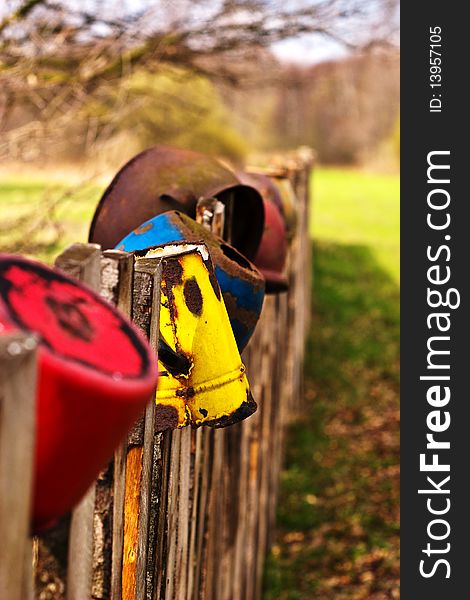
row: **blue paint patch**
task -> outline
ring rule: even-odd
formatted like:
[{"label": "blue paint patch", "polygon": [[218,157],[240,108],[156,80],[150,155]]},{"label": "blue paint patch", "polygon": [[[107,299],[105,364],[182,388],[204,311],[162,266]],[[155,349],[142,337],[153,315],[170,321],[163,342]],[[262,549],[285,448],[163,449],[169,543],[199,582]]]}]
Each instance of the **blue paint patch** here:
[{"label": "blue paint patch", "polygon": [[120,241],[115,248],[129,252],[146,249],[147,248],[176,241],[184,241],[183,233],[174,225],[167,214],[163,214],[152,218],[141,225],[138,229],[139,233],[131,232]]}]

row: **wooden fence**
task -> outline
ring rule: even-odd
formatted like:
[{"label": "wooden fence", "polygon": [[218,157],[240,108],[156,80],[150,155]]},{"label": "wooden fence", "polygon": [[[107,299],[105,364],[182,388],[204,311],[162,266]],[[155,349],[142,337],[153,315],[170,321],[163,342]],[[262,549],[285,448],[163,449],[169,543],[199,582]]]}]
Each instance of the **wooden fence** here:
[{"label": "wooden fence", "polygon": [[[34,424],[35,339],[30,336],[20,340],[0,335],[0,600],[122,600],[256,600],[260,597],[264,560],[272,539],[286,428],[293,414],[299,409],[302,397],[302,373],[305,339],[310,311],[310,249],[308,231],[310,157],[298,153],[286,166],[298,198],[298,227],[288,255],[289,292],[265,298],[261,319],[243,357],[258,410],[251,418],[225,429],[191,428],[160,433],[154,427],[155,402],[151,404],[77,508],[48,533],[30,542],[27,537]],[[98,246],[77,244],[67,249],[56,259],[56,265],[94,288],[128,314],[145,333],[155,348],[158,342],[158,311],[160,287],[160,262],[153,260],[134,261],[132,255],[117,251],[101,251]],[[11,343],[19,344],[21,352],[11,352]]]}]

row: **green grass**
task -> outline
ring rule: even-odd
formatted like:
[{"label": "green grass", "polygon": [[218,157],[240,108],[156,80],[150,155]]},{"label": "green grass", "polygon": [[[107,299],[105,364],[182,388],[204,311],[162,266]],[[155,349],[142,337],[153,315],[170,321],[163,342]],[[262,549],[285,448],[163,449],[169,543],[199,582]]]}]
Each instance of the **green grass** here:
[{"label": "green grass", "polygon": [[4,251],[31,255],[49,262],[66,246],[74,242],[86,242],[89,224],[96,205],[102,192],[102,187],[96,184],[69,185],[63,182],[48,181],[46,177],[8,176],[2,174],[0,178],[0,251]]},{"label": "green grass", "polygon": [[356,244],[367,246],[376,260],[395,281],[399,281],[399,178],[395,175],[387,175],[340,169],[317,169],[312,179],[313,195],[313,203],[311,231],[315,240],[331,240],[339,243]]},{"label": "green grass", "polygon": [[399,460],[398,423],[399,355],[398,178],[336,169],[315,171],[312,222],[314,238],[313,317],[306,357],[305,409],[288,435],[286,465],[282,475],[278,522],[278,538],[270,553],[265,572],[264,600],[378,600],[398,597],[399,541]]}]

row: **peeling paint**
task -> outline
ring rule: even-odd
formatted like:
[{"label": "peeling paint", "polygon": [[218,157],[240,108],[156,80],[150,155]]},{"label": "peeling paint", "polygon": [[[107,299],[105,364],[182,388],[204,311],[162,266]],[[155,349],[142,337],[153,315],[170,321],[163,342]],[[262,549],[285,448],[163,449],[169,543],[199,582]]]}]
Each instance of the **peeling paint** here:
[{"label": "peeling paint", "polygon": [[[172,415],[177,414],[177,428],[191,424],[196,427],[207,424],[213,427],[223,427],[244,419],[256,410],[256,405],[251,396],[244,366],[241,361],[224,302],[217,297],[210,279],[210,258],[206,262],[197,248],[190,252],[180,253],[173,258],[167,254],[163,262],[160,330],[162,337],[168,347],[167,352],[171,361],[171,353],[186,357],[191,363],[191,368],[184,373],[168,368],[164,356],[159,357],[160,370],[166,370],[167,376],[160,377],[156,398],[157,406],[172,407]],[[166,419],[159,427],[167,426],[171,422]]]}]

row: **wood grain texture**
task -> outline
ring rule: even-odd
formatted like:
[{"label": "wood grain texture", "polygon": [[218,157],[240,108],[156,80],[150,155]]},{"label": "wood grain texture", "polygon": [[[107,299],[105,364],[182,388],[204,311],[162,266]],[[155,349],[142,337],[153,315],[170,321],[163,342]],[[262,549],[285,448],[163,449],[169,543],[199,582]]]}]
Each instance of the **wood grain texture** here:
[{"label": "wood grain texture", "polygon": [[35,395],[37,371],[36,366],[36,340],[32,335],[25,333],[0,334],[0,541],[0,591],[3,597],[13,600],[22,600],[30,596],[30,584],[25,579],[25,573],[32,577],[28,563],[31,559],[31,544],[29,533],[32,496],[33,456],[35,433]]},{"label": "wood grain texture", "polygon": [[[96,489],[93,484],[77,507],[72,512],[69,543],[68,558],[69,567],[67,574],[66,596],[67,600],[76,600],[91,597],[93,570],[93,537]],[[55,265],[67,274],[76,278],[96,292],[100,292],[101,286],[101,254],[100,247],[95,244],[74,244],[65,250],[56,260]]]},{"label": "wood grain texture", "polygon": [[131,447],[128,451],[126,461],[126,476],[125,497],[124,520],[124,542],[122,568],[122,600],[134,600],[136,596],[137,564],[138,535],[139,529],[140,499],[143,455],[143,445]]},{"label": "wood grain texture", "polygon": [[[155,403],[153,399],[149,404],[144,414],[128,435],[128,450],[126,460],[126,476],[124,508],[124,528],[122,570],[122,598],[126,600],[143,600],[146,595],[148,572],[147,560],[149,535],[152,503],[152,481],[155,435]],[[158,344],[161,269],[159,259],[150,261],[139,261],[135,263],[132,293],[132,318],[136,324],[150,340],[151,345],[156,352]]]},{"label": "wood grain texture", "polygon": [[[92,598],[98,600],[120,600],[122,595],[122,571],[124,536],[124,514],[126,473],[127,439],[118,447],[111,462],[106,471],[107,476],[97,478],[97,499],[95,504],[94,523],[93,573]],[[101,255],[101,277],[100,294],[110,302],[118,307],[129,318],[132,313],[133,283],[133,269],[134,259],[131,254],[114,250],[106,250]]]}]

